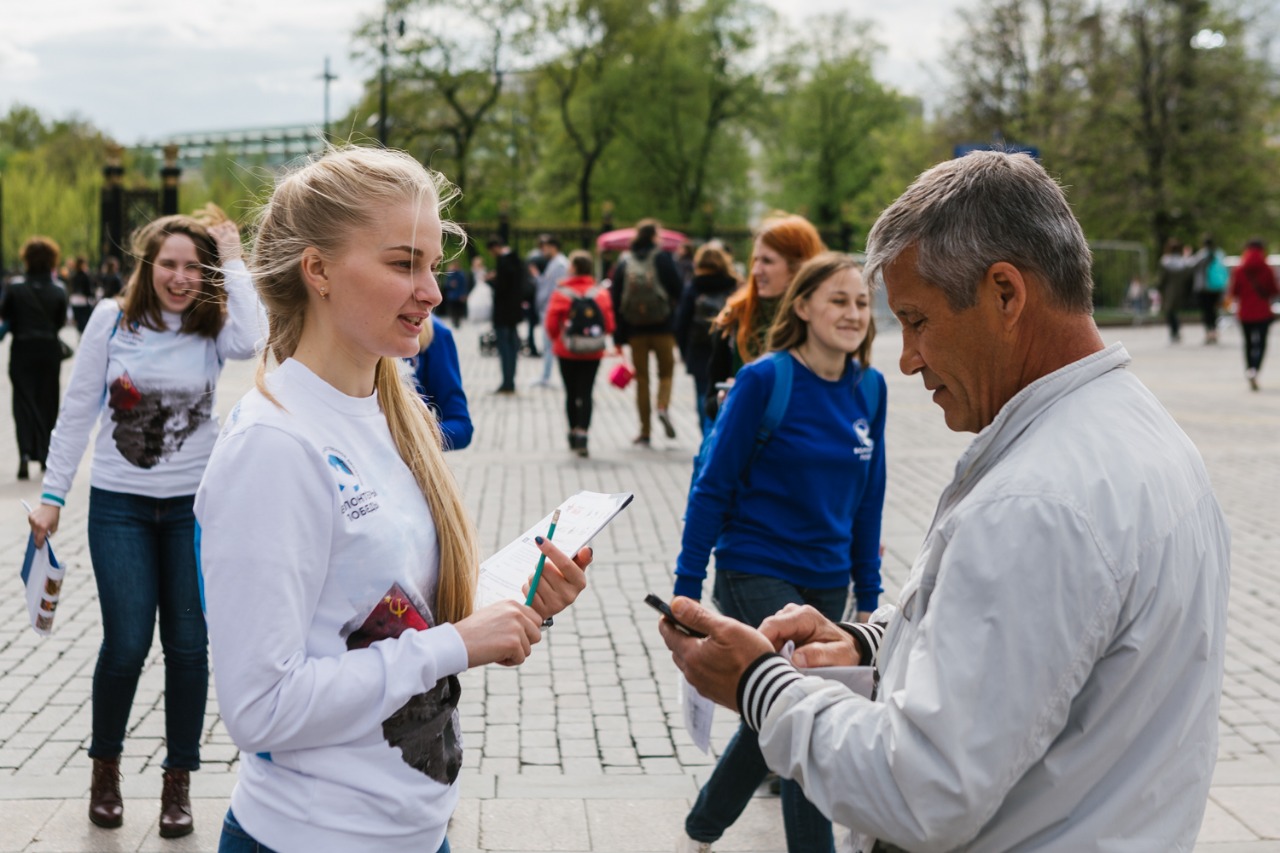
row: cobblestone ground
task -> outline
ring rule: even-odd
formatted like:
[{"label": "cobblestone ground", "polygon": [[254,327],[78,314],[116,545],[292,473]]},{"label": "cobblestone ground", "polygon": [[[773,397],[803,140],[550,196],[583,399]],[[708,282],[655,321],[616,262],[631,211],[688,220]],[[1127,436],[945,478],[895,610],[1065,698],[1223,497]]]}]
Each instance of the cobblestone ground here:
[{"label": "cobblestone ground", "polygon": [[[673,412],[678,438],[655,437],[651,450],[631,447],[637,429],[631,395],[599,382],[590,460],[572,458],[566,448],[562,390],[526,387],[539,371],[535,360],[521,359],[518,397],[491,396],[498,383],[497,360],[478,355],[476,326],[457,333],[476,431],[473,446],[450,457],[481,532],[484,553],[491,553],[575,490],[633,491],[637,500],[598,538],[589,589],[521,669],[488,668],[464,675],[463,720],[467,750],[462,801],[449,834],[455,851],[665,851],[673,849],[685,811],[714,760],[693,748],[680,723],[675,670],[658,636],[654,615],[641,601],[646,591],[669,592],[696,434],[691,379],[678,374]],[[204,768],[192,778],[198,832],[184,840],[162,841],[156,834],[163,744],[163,666],[156,643],[137,695],[123,762],[127,803],[125,827],[108,833],[86,821],[90,684],[101,629],[85,539],[88,459],[67,504],[57,542],[68,572],[54,636],[42,641],[29,628],[17,577],[0,591],[0,851],[213,851],[236,769],[236,752],[220,721],[212,691],[205,728]],[[1123,340],[1135,358],[1133,369],[1162,400],[1202,450],[1233,531],[1233,580],[1218,769],[1198,851],[1280,851],[1280,654],[1277,489],[1280,484],[1280,367],[1272,365],[1259,394],[1245,389],[1238,331],[1228,331],[1221,346],[1168,346],[1159,328],[1104,329],[1106,340]],[[950,434],[919,383],[896,372],[897,340],[891,327],[876,344],[876,358],[889,379],[889,485],[884,536],[886,587],[895,596],[967,437]],[[18,498],[36,499],[39,485],[10,479],[17,465],[10,418],[0,419],[0,552],[16,574],[27,533]],[[777,851],[784,849],[778,800],[761,793],[716,850]],[[252,366],[233,363],[223,377],[218,408],[224,413],[251,383]],[[721,711],[714,728],[713,746],[724,747],[735,721]],[[0,370],[0,399],[9,399],[7,372]]]}]

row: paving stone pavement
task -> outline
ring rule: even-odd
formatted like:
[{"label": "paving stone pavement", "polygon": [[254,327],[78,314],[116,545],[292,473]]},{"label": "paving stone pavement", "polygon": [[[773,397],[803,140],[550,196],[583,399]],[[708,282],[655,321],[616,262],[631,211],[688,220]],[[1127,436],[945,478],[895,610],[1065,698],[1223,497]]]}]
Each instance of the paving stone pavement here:
[{"label": "paving stone pavement", "polygon": [[[635,449],[629,441],[637,431],[631,395],[599,381],[590,460],[567,453],[562,390],[526,387],[538,373],[538,362],[521,359],[517,397],[491,396],[499,381],[496,359],[479,357],[476,325],[457,333],[476,431],[472,447],[450,456],[481,533],[483,551],[490,554],[573,490],[634,491],[637,500],[597,540],[589,588],[520,669],[491,667],[463,675],[462,717],[467,747],[461,801],[449,834],[454,851],[666,851],[673,850],[686,810],[714,760],[694,749],[681,726],[674,668],[642,599],[646,591],[668,593],[697,433],[691,379],[680,374],[672,412],[678,439],[655,437],[652,449]],[[236,771],[236,755],[210,692],[201,771],[193,776],[197,832],[184,840],[161,840],[157,832],[163,737],[163,668],[157,640],[138,691],[123,760],[126,822],[118,831],[99,830],[86,821],[91,677],[100,636],[98,610],[85,539],[89,460],[84,460],[56,542],[68,570],[53,637],[42,640],[29,629],[17,578],[0,587],[0,851],[213,851]],[[1198,851],[1258,853],[1280,850],[1280,574],[1276,560],[1280,526],[1275,497],[1280,471],[1280,368],[1273,363],[1259,394],[1245,390],[1237,330],[1228,330],[1221,345],[1170,347],[1161,328],[1104,329],[1106,340],[1123,340],[1135,358],[1134,368],[1200,447],[1232,527],[1234,560],[1220,754]],[[884,531],[886,585],[891,599],[902,584],[941,490],[968,438],[950,433],[920,384],[895,370],[899,344],[891,320],[874,353],[889,380],[889,481]],[[18,569],[27,533],[18,498],[36,499],[39,483],[15,483],[16,454],[10,418],[0,415],[0,563]],[[778,799],[761,794],[716,849],[726,851],[784,850]],[[252,382],[252,365],[233,362],[222,379],[218,409],[224,413]],[[736,721],[722,710],[713,729],[713,749],[724,748]],[[0,400],[9,400],[7,371],[0,369]]]}]

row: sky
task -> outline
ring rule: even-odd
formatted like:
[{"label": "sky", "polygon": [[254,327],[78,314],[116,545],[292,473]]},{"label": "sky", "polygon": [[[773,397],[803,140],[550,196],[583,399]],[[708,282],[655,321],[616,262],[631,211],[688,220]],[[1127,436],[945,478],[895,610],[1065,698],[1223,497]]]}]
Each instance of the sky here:
[{"label": "sky", "polygon": [[[372,73],[372,65],[352,57],[353,33],[361,19],[378,13],[380,0],[0,0],[0,115],[16,103],[31,105],[47,118],[82,117],[126,145],[160,141],[175,133],[302,124],[321,125],[324,108],[322,74],[327,56],[338,79],[331,84],[330,111],[334,118],[343,114],[359,99],[361,80]],[[842,10],[871,24],[874,37],[887,48],[875,66],[879,77],[899,90],[935,104],[944,78],[939,63],[945,35],[955,29],[959,0],[897,0],[892,4],[867,0],[764,0],[797,23],[805,16]]]}]

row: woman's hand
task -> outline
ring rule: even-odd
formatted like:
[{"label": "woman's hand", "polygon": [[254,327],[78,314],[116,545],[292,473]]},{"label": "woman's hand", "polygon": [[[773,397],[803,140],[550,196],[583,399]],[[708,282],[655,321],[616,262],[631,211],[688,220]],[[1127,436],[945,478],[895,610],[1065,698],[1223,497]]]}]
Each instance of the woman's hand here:
[{"label": "woman's hand", "polygon": [[42,504],[29,514],[28,519],[34,538],[36,548],[43,547],[48,536],[56,532],[58,528],[60,517],[60,507]]},{"label": "woman's hand", "polygon": [[467,648],[469,668],[494,663],[510,666],[522,663],[531,652],[532,645],[541,639],[541,617],[532,609],[518,602],[506,600],[481,608],[454,625]]},{"label": "woman's hand", "polygon": [[243,254],[243,249],[238,228],[235,222],[229,219],[208,227],[208,232],[215,242],[217,249],[220,263],[224,266],[228,262],[241,259]]},{"label": "woman's hand", "polygon": [[[593,552],[590,547],[582,548],[572,561],[550,541],[538,536],[540,549],[547,557],[532,606],[542,619],[547,619],[567,608],[586,587],[585,569],[592,563]],[[533,577],[522,587],[526,595]]]}]

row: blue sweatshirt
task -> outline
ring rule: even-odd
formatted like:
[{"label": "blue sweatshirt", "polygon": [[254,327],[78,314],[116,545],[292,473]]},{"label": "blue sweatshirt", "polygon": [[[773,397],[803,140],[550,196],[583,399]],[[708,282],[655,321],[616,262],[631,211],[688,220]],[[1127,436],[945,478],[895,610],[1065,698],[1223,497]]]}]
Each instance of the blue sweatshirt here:
[{"label": "blue sweatshirt", "polygon": [[865,380],[880,385],[878,412],[868,412],[862,392],[854,390],[864,371],[853,361],[840,380],[826,381],[795,360],[791,394],[785,415],[752,464],[756,433],[774,385],[774,365],[766,357],[742,368],[716,422],[711,451],[689,496],[680,556],[677,560],[675,594],[699,599],[710,553],[714,546],[717,568],[779,578],[803,587],[830,589],[853,584],[859,611],[875,610],[881,589],[879,549],[886,474],[884,439],[886,399],[883,377],[874,369],[865,372]]},{"label": "blue sweatshirt", "polygon": [[445,450],[459,450],[467,447],[472,439],[473,427],[461,378],[458,356],[452,333],[447,326],[432,315],[431,320],[434,326],[434,336],[430,345],[417,357],[414,372],[418,393],[438,414]]}]

